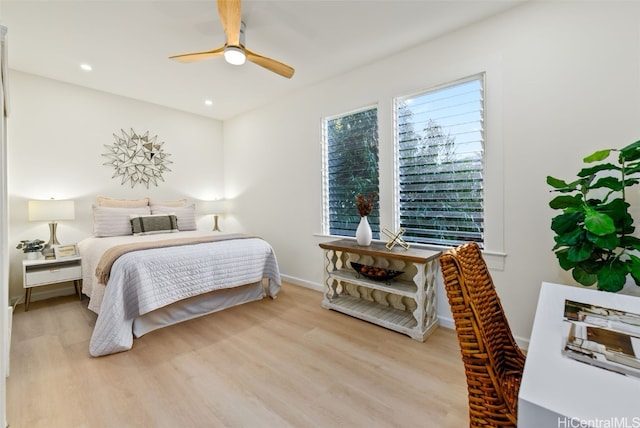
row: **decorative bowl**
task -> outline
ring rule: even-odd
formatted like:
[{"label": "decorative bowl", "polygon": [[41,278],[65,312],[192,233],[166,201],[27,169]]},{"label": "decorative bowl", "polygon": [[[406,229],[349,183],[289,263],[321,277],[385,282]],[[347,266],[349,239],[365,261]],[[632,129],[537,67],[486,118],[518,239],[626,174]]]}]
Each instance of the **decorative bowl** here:
[{"label": "decorative bowl", "polygon": [[350,262],[352,267],[358,274],[370,279],[377,281],[388,281],[395,278],[405,272],[399,271],[383,268],[366,265],[354,262]]}]

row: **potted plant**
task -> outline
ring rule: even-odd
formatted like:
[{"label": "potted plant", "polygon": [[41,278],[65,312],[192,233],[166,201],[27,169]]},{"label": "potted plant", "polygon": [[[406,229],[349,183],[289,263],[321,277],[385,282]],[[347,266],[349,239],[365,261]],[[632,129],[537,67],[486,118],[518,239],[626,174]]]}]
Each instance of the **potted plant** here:
[{"label": "potted plant", "polygon": [[24,253],[26,253],[28,258],[33,258],[38,257],[36,253],[42,251],[44,248],[44,241],[38,239],[33,240],[21,240],[16,247],[18,249],[22,249]]},{"label": "potted plant", "polygon": [[[588,166],[578,171],[576,180],[569,182],[549,176],[546,182],[553,188],[553,192],[562,193],[549,202],[550,207],[563,212],[552,219],[551,228],[555,233],[555,245],[553,249],[562,269],[571,271],[573,278],[579,283],[586,286],[597,284],[597,288],[605,291],[616,292],[622,290],[629,274],[637,285],[640,285],[640,259],[637,252],[640,248],[640,240],[632,235],[635,229],[629,210],[630,205],[626,199],[626,189],[640,182],[640,140],[621,149],[606,149],[597,151],[583,159]],[[608,161],[609,155],[614,155],[614,160]]]}]

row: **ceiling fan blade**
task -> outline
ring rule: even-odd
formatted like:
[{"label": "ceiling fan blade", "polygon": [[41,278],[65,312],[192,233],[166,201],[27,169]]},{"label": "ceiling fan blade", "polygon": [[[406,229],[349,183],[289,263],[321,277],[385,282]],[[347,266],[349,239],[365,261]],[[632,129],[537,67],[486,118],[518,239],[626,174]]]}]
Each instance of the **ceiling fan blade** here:
[{"label": "ceiling fan blade", "polygon": [[221,56],[224,54],[224,46],[208,51],[199,52],[183,54],[171,56],[169,58],[180,62],[187,63],[199,61]]},{"label": "ceiling fan blade", "polygon": [[218,0],[218,9],[222,25],[226,35],[226,44],[230,46],[240,46],[241,13],[241,0]]},{"label": "ceiling fan blade", "polygon": [[[286,78],[291,78],[295,71],[292,67],[271,58],[265,57],[248,50],[244,46],[244,31],[241,14],[241,0],[218,0],[217,2],[220,19],[226,35],[226,41],[225,45],[213,50],[172,56],[169,58],[185,63],[194,62],[224,55],[226,49],[232,47],[245,51],[246,59],[258,65]],[[228,59],[233,63],[232,59]]]},{"label": "ceiling fan blade", "polygon": [[246,54],[248,60],[275,73],[287,78],[291,78],[295,72],[294,68],[273,59],[259,55],[245,48],[244,50]]}]

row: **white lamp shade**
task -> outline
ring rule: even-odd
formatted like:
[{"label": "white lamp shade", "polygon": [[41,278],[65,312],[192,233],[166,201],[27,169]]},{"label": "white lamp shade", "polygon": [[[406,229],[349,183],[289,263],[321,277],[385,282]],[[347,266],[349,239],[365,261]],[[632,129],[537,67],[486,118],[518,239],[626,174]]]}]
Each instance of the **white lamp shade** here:
[{"label": "white lamp shade", "polygon": [[75,219],[75,206],[73,200],[59,200],[51,199],[49,200],[34,200],[28,202],[28,211],[29,221],[50,221],[54,222],[60,220],[71,220]]},{"label": "white lamp shade", "polygon": [[198,211],[203,214],[223,214],[225,211],[225,200],[220,199],[218,200],[208,201],[204,201],[198,204]]}]

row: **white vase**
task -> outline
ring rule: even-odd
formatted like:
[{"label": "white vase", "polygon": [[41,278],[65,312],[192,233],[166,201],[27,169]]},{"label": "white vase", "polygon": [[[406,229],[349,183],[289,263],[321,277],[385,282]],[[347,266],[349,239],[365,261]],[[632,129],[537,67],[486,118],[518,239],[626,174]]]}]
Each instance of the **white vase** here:
[{"label": "white vase", "polygon": [[372,230],[368,221],[367,216],[362,216],[358,226],[356,230],[356,240],[359,246],[369,246],[372,241]]},{"label": "white vase", "polygon": [[35,260],[39,258],[39,252],[35,251],[37,252],[26,252],[26,258],[29,260]]}]

